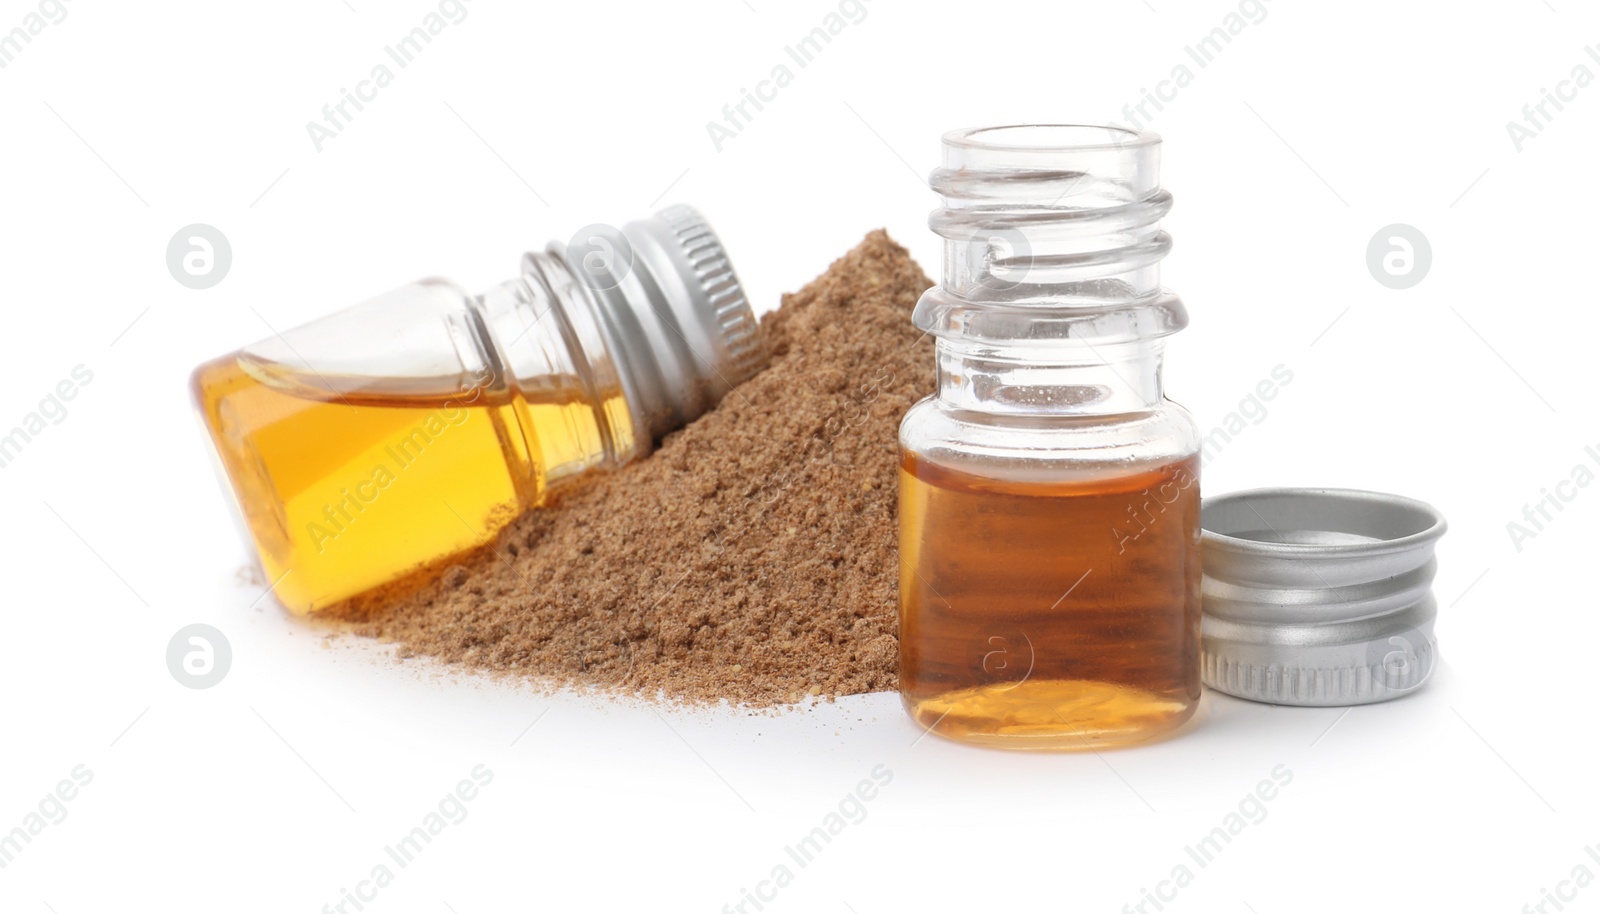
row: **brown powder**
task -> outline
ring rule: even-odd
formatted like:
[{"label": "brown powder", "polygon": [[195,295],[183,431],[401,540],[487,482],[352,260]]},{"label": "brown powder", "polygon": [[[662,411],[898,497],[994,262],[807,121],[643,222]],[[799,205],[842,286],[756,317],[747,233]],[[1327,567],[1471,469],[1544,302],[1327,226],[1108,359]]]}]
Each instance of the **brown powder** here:
[{"label": "brown powder", "polygon": [[402,656],[427,655],[484,671],[517,674],[551,685],[586,686],[697,703],[723,700],[756,706],[897,687],[896,427],[906,408],[933,388],[931,345],[909,322],[911,308],[931,282],[901,247],[879,230],[762,321],[771,356],[770,367],[729,394],[718,408],[666,439],[652,456],[613,473],[594,475],[561,492],[548,508],[529,512],[504,530],[495,546],[443,571],[365,597],[334,611],[354,631],[400,644]]}]

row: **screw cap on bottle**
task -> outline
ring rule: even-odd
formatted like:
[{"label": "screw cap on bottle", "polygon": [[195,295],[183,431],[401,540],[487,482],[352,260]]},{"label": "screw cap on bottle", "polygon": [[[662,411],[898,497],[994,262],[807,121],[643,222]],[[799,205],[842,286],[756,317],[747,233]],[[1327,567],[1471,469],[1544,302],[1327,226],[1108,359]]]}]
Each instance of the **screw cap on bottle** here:
[{"label": "screw cap on bottle", "polygon": [[1400,496],[1355,490],[1278,488],[1243,491],[1205,499],[1202,509],[1202,678],[1207,686],[1241,698],[1283,705],[1344,706],[1389,700],[1418,689],[1430,678],[1438,659],[1433,627],[1438,608],[1430,589],[1436,571],[1435,546],[1447,527],[1441,513],[1425,503]]},{"label": "screw cap on bottle", "polygon": [[704,414],[735,386],[765,368],[766,356],[760,326],[720,241],[698,211],[680,204],[624,226],[617,241],[626,250],[612,253],[599,282],[576,265],[601,313],[608,346],[617,353],[627,397],[638,427],[658,438]]}]

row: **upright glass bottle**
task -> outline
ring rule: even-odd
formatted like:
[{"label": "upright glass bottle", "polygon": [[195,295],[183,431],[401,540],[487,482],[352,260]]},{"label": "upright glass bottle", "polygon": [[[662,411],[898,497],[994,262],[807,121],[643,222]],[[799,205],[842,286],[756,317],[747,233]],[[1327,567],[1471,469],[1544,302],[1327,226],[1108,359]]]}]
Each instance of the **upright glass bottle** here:
[{"label": "upright glass bottle", "polygon": [[541,503],[551,487],[588,470],[613,467],[648,452],[655,440],[695,418],[765,363],[759,327],[719,241],[696,212],[680,205],[624,227],[589,226],[567,244],[524,255],[520,276],[474,297],[445,280],[425,279],[202,365],[192,374],[192,391],[266,575],[281,603],[296,613],[312,612],[492,539],[518,512]]},{"label": "upright glass bottle", "polygon": [[1171,245],[1159,224],[1172,199],[1158,184],[1158,136],[1093,126],[1030,125],[952,131],[943,138],[943,163],[930,180],[944,201],[929,223],[945,240],[944,278],[919,301],[913,321],[936,338],[938,393],[911,408],[900,430],[900,685],[905,708],[920,725],[958,741],[1016,748],[1096,748],[1144,739],[1176,727],[1192,715],[1200,695],[1199,433],[1188,413],[1162,395],[1162,339],[1187,324],[1182,303],[1160,287],[1158,264]]}]

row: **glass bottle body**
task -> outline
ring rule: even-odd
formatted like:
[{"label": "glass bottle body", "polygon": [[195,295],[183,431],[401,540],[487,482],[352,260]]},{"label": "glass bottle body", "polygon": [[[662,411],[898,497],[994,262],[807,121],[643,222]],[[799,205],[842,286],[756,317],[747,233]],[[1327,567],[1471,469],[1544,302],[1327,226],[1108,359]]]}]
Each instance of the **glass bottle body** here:
[{"label": "glass bottle body", "polygon": [[590,254],[557,245],[525,257],[520,277],[475,297],[442,280],[424,280],[199,366],[191,377],[191,391],[243,525],[278,601],[295,613],[313,612],[490,542],[514,516],[545,501],[552,487],[591,470],[611,468],[648,452],[656,438],[692,419],[762,363],[759,329],[716,239],[692,211],[679,207],[598,240]]},{"label": "glass bottle body", "polygon": [[932,181],[946,201],[931,222],[947,240],[944,282],[923,296],[914,319],[937,339],[938,392],[910,409],[900,430],[900,690],[907,711],[920,726],[961,742],[1021,749],[1093,749],[1144,740],[1175,729],[1194,713],[1200,694],[1199,433],[1187,412],[1164,397],[1161,378],[1163,338],[1187,322],[1180,302],[1160,289],[1155,264],[1171,244],[1157,224],[1169,200],[1155,182],[1155,138],[1098,128],[1020,127],[947,134],[945,164]]},{"label": "glass bottle body", "polygon": [[[420,343],[419,325],[460,330],[440,333],[434,343],[450,345],[458,371],[419,375],[416,348],[378,372],[331,373],[325,358],[314,372],[272,353],[273,346],[253,347],[204,364],[192,376],[193,393],[269,583],[282,604],[296,613],[314,612],[439,560],[485,544],[518,513],[540,503],[552,481],[630,458],[639,450],[620,387],[599,393],[586,390],[576,372],[518,379],[506,375],[469,297],[437,282],[403,288],[340,316],[369,328],[408,323],[408,345]],[[298,333],[325,347],[340,338],[332,327],[313,325]]]}]

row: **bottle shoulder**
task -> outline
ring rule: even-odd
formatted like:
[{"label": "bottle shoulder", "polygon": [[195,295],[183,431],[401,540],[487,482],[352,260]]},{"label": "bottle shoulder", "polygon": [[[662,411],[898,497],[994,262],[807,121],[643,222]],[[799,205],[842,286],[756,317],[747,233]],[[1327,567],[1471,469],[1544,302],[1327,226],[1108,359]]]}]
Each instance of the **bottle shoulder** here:
[{"label": "bottle shoulder", "polygon": [[1010,415],[951,408],[934,396],[916,403],[905,416],[900,427],[899,440],[902,451],[924,461],[979,475],[1013,475],[1021,466],[1040,473],[1093,471],[1098,468],[1125,470],[1161,466],[1194,458],[1200,452],[1201,432],[1186,408],[1165,398],[1135,413],[1078,415],[1046,414]]}]

